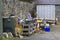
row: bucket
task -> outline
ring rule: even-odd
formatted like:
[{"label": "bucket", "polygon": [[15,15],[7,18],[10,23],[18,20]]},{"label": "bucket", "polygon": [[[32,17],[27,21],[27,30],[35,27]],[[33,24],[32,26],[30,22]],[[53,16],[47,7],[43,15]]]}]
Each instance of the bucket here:
[{"label": "bucket", "polygon": [[50,32],[50,27],[45,27],[45,32]]}]

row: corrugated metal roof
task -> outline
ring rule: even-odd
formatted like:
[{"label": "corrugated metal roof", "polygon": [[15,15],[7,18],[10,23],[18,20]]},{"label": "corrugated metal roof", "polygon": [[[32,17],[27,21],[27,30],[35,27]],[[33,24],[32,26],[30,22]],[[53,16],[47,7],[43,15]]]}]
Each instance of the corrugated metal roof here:
[{"label": "corrugated metal roof", "polygon": [[56,4],[60,4],[60,0],[55,0]]},{"label": "corrugated metal roof", "polygon": [[60,4],[60,0],[35,0],[36,4]]}]

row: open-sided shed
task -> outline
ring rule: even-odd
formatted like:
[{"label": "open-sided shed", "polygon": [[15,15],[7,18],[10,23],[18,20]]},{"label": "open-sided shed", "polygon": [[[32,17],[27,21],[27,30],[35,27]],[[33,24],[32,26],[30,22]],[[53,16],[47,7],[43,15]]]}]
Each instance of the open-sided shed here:
[{"label": "open-sided shed", "polygon": [[60,0],[35,0],[36,6],[39,5],[54,5],[55,7],[55,16],[58,17],[59,21],[60,19]]}]

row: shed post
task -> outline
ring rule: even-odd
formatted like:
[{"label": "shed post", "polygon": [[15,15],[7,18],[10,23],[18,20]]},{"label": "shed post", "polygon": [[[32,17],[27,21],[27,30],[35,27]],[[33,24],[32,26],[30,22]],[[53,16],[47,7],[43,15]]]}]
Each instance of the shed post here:
[{"label": "shed post", "polygon": [[2,0],[0,0],[0,36],[3,32],[3,28],[2,21],[2,9],[3,5]]}]

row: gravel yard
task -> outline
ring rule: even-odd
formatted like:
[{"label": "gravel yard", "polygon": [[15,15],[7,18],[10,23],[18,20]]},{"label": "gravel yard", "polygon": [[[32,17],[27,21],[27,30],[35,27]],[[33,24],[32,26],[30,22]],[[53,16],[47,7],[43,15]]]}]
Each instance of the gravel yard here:
[{"label": "gravel yard", "polygon": [[29,37],[24,38],[23,40],[60,40],[60,24],[54,26],[52,26],[51,31],[52,32],[46,33],[48,32],[40,32],[33,35]]},{"label": "gravel yard", "polygon": [[52,32],[48,32],[48,33],[40,30],[40,32],[38,32],[28,37],[24,37],[23,39],[15,38],[17,37],[8,39],[5,38],[0,40],[60,40],[60,24],[52,26],[51,31]]}]

